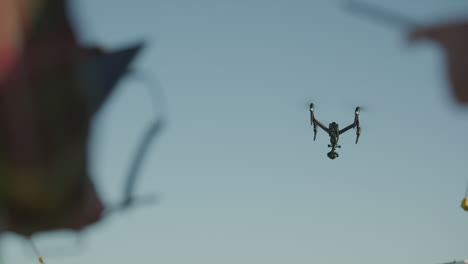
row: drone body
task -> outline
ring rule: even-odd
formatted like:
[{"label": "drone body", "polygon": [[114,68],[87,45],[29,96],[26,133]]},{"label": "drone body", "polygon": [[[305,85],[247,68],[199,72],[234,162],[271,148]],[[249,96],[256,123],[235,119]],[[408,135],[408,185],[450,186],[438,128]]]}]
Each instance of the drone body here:
[{"label": "drone body", "polygon": [[330,123],[328,128],[316,119],[314,115],[314,104],[310,104],[310,112],[311,124],[314,129],[314,142],[317,134],[317,126],[324,130],[330,137],[330,144],[327,146],[333,149],[326,154],[330,159],[334,159],[340,156],[335,150],[342,147],[338,143],[339,139],[339,135],[342,134],[352,128],[357,128],[356,135],[357,135],[356,140],[356,145],[358,142],[358,140],[361,133],[361,129],[359,125],[359,118],[360,108],[356,106],[355,113],[355,118],[353,123],[344,128],[340,130],[338,124],[334,122]]}]

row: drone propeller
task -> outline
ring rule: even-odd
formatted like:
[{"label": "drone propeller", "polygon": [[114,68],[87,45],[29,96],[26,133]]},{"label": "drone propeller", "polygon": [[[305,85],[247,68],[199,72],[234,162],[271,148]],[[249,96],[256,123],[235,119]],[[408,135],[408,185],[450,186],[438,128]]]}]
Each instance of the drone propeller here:
[{"label": "drone propeller", "polygon": [[[152,194],[147,194],[136,197],[132,197],[128,199],[123,201],[117,205],[106,208],[103,216],[108,216],[114,213],[121,212],[129,209],[133,207],[146,206],[154,204],[160,201],[159,195],[155,193],[150,193]],[[41,252],[50,252],[45,254],[50,257],[57,257],[70,256],[78,253],[75,251],[82,249],[83,245],[81,239],[83,234],[78,234],[80,235],[74,236],[76,241],[70,241],[67,239],[67,243],[61,243],[59,247],[51,248],[42,249]],[[32,249],[35,256],[40,263],[45,264],[44,258],[37,247],[35,242],[31,236],[25,238]],[[68,245],[68,242],[72,242],[72,244]],[[71,236],[67,233],[67,237]]]},{"label": "drone propeller", "polygon": [[408,29],[415,28],[418,24],[411,19],[403,16],[397,13],[384,8],[367,3],[359,1],[353,1],[349,0],[351,1],[347,1],[345,8],[349,10],[358,14],[363,15],[368,18],[372,19],[377,22],[389,25],[396,26],[400,28],[408,30]]},{"label": "drone propeller", "polygon": [[468,197],[468,183],[465,190],[465,197]]},{"label": "drone propeller", "polygon": [[461,208],[466,211],[468,211],[468,184],[467,184],[465,192],[465,195],[461,203]]},{"label": "drone propeller", "polygon": [[[323,112],[328,112],[331,108],[341,111],[346,112],[350,110],[351,109],[355,109],[356,105],[355,100],[350,100],[345,99],[341,100],[337,100],[336,102],[332,102],[328,103],[328,102],[323,103],[323,107],[321,102],[320,104],[320,109],[324,108]],[[314,106],[314,104],[309,102],[319,101],[317,100],[311,100],[307,101],[302,101],[298,103],[297,102],[298,108],[302,109],[306,108],[310,109],[311,106]],[[374,107],[367,104],[363,104],[365,105],[358,105],[360,112],[365,112],[366,114],[369,112],[374,112]]]},{"label": "drone propeller", "polygon": [[370,108],[368,105],[360,105],[357,107],[355,108],[359,108],[360,113],[362,112],[366,113],[366,114],[370,112],[374,112],[371,106]]},{"label": "drone propeller", "polygon": [[118,204],[107,209],[106,210],[105,215],[108,215],[116,212],[128,210],[129,208],[143,206],[148,206],[156,203],[160,200],[158,194],[153,193],[151,194],[142,195],[140,196],[127,198]]},{"label": "drone propeller", "polygon": [[35,255],[39,262],[45,264],[44,258],[42,256],[39,252],[39,251],[36,245],[32,239],[33,238],[29,236],[28,238],[27,236],[27,239],[31,246]]},{"label": "drone propeller", "polygon": [[295,103],[295,105],[296,107],[301,109],[308,108],[314,103],[311,102],[320,102],[320,105],[326,108],[328,106],[334,105],[336,103],[333,101],[329,99],[331,98],[325,97],[301,97],[303,98],[298,98],[298,99]]}]

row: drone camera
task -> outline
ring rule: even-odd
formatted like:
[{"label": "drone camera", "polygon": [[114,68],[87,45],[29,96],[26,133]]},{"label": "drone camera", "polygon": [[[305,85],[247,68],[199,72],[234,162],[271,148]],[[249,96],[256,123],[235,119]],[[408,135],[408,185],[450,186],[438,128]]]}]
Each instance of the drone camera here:
[{"label": "drone camera", "polygon": [[339,157],[338,153],[333,151],[331,151],[327,153],[327,155],[330,159],[334,159],[338,157]]}]

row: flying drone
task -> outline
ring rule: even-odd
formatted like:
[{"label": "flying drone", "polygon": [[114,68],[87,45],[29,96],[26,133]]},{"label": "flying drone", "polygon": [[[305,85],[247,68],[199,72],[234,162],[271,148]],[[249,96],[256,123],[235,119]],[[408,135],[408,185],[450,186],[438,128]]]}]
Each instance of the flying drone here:
[{"label": "flying drone", "polygon": [[342,147],[338,143],[339,139],[339,135],[344,133],[352,128],[356,128],[356,144],[357,144],[361,133],[361,129],[359,125],[359,119],[360,107],[356,107],[355,111],[355,115],[354,122],[346,127],[340,130],[339,125],[335,122],[330,123],[328,128],[316,119],[314,115],[314,106],[313,102],[310,106],[310,111],[311,125],[313,125],[314,131],[314,142],[317,134],[317,126],[327,132],[330,137],[330,144],[327,146],[333,149],[326,154],[330,159],[334,159],[340,156],[335,150]]}]

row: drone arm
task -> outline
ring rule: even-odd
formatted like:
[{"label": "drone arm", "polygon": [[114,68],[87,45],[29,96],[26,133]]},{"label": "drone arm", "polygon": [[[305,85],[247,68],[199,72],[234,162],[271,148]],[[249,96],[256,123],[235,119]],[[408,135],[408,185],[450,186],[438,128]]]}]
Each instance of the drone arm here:
[{"label": "drone arm", "polygon": [[356,123],[354,123],[344,128],[339,131],[339,134],[343,134],[344,133],[350,129],[355,127],[356,125]]},{"label": "drone arm", "polygon": [[355,118],[354,123],[357,129],[356,132],[356,139],[355,144],[357,144],[361,133],[361,128],[359,124],[359,117],[360,109],[361,108],[357,107],[355,113]]},{"label": "drone arm", "polygon": [[317,126],[314,122],[313,124],[314,134],[314,142],[316,140],[317,130]]},{"label": "drone arm", "polygon": [[360,107],[357,107],[355,110],[355,116],[353,124],[350,125],[339,131],[339,134],[345,133],[347,131],[352,128],[357,128],[356,135],[356,141],[355,143],[357,144],[361,133],[361,129],[359,125],[359,119]]},{"label": "drone arm", "polygon": [[315,119],[314,112],[314,106],[312,103],[310,106],[310,117],[311,125],[313,125],[314,133],[314,141],[315,141],[317,133],[317,126],[318,126],[328,133],[328,129],[321,123],[317,120]]},{"label": "drone arm", "polygon": [[361,129],[358,124],[356,134],[356,142],[355,143],[357,144],[361,133]]},{"label": "drone arm", "polygon": [[317,130],[317,124],[313,121],[315,121],[313,110],[313,104],[311,104],[310,113],[310,120],[312,127],[313,125],[314,135],[314,141],[316,140]]},{"label": "drone arm", "polygon": [[329,133],[329,132],[328,128],[321,123],[317,120],[314,118],[313,122],[326,132]]}]

